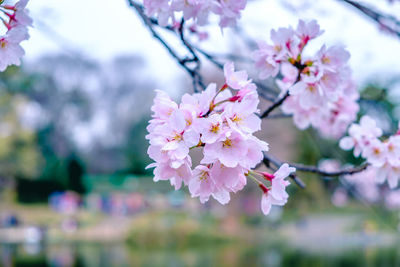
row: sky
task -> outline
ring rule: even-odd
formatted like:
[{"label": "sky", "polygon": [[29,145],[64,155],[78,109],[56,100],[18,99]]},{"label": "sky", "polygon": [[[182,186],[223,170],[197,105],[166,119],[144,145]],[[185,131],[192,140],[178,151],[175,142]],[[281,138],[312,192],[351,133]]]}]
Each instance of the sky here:
[{"label": "sky", "polygon": [[[31,39],[22,44],[26,51],[25,61],[32,61],[45,54],[76,51],[90,58],[102,61],[107,61],[117,55],[141,54],[148,62],[146,66],[150,74],[157,78],[160,86],[172,86],[184,73],[157,41],[152,38],[134,11],[128,7],[126,0],[115,0],[111,1],[101,0],[31,0],[28,5],[32,16],[35,22],[34,27],[31,31]],[[316,18],[325,32],[314,45],[329,44],[341,44],[347,47],[352,56],[350,61],[356,80],[361,83],[375,80],[379,77],[387,77],[400,74],[400,39],[380,32],[376,25],[355,10],[335,0],[316,1],[306,0],[259,0],[249,2],[241,20],[240,25],[256,39],[268,40],[270,28],[284,27],[291,25],[296,25],[299,18],[308,20]],[[232,34],[230,30],[225,30],[223,34],[217,27],[209,27],[212,39],[203,45],[211,51],[223,52],[230,47],[229,41]],[[392,5],[385,4],[385,0],[368,0],[364,2],[377,4],[381,10],[395,14],[400,14],[400,3]],[[289,10],[291,5],[297,7],[296,11]]]}]

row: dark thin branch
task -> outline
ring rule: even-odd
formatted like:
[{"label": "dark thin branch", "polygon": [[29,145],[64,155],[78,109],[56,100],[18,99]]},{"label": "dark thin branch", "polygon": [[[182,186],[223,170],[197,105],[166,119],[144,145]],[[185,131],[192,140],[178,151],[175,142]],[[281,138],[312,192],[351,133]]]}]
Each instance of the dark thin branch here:
[{"label": "dark thin branch", "polygon": [[152,33],[153,37],[157,39],[167,50],[171,56],[175,58],[178,62],[181,62],[181,60],[179,56],[177,54],[166,42],[151,26],[151,22],[149,18],[145,15],[143,10],[141,6],[133,1],[129,1],[131,7],[135,8],[135,9],[151,33]]},{"label": "dark thin branch", "polygon": [[[266,167],[276,171],[282,164],[283,163],[271,157],[265,157],[266,154],[264,152],[264,157],[263,162]],[[288,176],[301,188],[304,189],[306,186],[304,182],[295,174],[292,174]],[[275,168],[271,166],[271,162],[275,167]]]},{"label": "dark thin branch", "polygon": [[[296,168],[296,171],[298,171],[318,174],[324,176],[329,177],[333,177],[345,175],[350,175],[364,171],[369,165],[368,163],[365,163],[359,166],[351,168],[347,168],[332,172],[326,171],[319,168],[315,166],[311,166],[302,164],[294,163],[288,163],[290,166]],[[266,153],[264,153],[264,163],[268,163],[269,162],[273,164],[277,167],[278,167],[283,164],[283,162]]]},{"label": "dark thin branch", "polygon": [[[178,62],[191,76],[193,80],[195,91],[198,91],[196,84],[199,84],[204,90],[205,86],[202,81],[202,77],[199,72],[201,63],[196,53],[196,51],[202,55],[208,60],[216,66],[221,69],[223,69],[223,63],[219,62],[216,58],[218,56],[212,55],[190,43],[184,36],[184,26],[183,28],[184,21],[181,22],[178,32],[179,37],[182,43],[187,49],[192,56],[181,59],[177,54],[161,37],[153,28],[152,26],[156,26],[174,33],[177,34],[176,30],[170,26],[163,27],[158,24],[157,20],[147,17],[144,13],[144,9],[142,5],[137,3],[133,0],[128,0],[130,6],[134,7],[146,25],[152,33],[155,38],[160,41],[163,45],[168,51]],[[275,91],[261,83],[255,81],[255,83],[259,89],[259,93],[261,97],[269,101],[274,102],[275,96],[267,92],[275,93]],[[187,64],[191,62],[197,63],[194,69],[188,67]],[[241,61],[246,58],[235,58]]]},{"label": "dark thin branch", "polygon": [[192,61],[196,63],[196,65],[193,71],[193,82],[195,87],[197,83],[198,84],[202,87],[203,91],[206,87],[203,82],[202,80],[202,76],[199,74],[201,66],[201,63],[196,53],[192,47],[192,46],[186,39],[184,35],[184,26],[185,22],[183,18],[182,19],[179,28],[179,34],[182,44],[185,46],[192,56]]},{"label": "dark thin branch", "polygon": [[[260,118],[264,118],[268,117],[271,112],[275,109],[282,105],[285,100],[290,96],[289,90],[288,89],[284,96],[278,99],[276,99],[272,105],[264,111],[260,117]],[[293,65],[298,69],[298,76],[294,84],[295,84],[301,80],[301,74],[304,69],[306,66],[301,63]]]},{"label": "dark thin branch", "polygon": [[358,173],[363,171],[370,165],[367,163],[365,163],[361,165],[356,167],[351,168],[347,168],[340,170],[332,172],[325,171],[318,168],[319,167],[305,165],[301,164],[292,164],[292,166],[296,168],[298,171],[314,173],[324,176],[331,177],[333,177],[345,175],[350,175]]},{"label": "dark thin branch", "polygon": [[304,189],[306,188],[306,184],[295,174],[290,174],[289,176],[296,184],[297,185],[301,188]]},{"label": "dark thin branch", "polygon": [[267,119],[278,119],[287,118],[291,118],[292,116],[292,114],[276,113],[278,114],[272,114],[267,117]]},{"label": "dark thin branch", "polygon": [[[207,52],[201,48],[197,46],[193,46],[196,50],[202,54],[208,59],[212,60],[216,58],[220,58],[229,60],[233,61],[249,63],[254,63],[252,62],[254,61],[249,58],[232,54],[219,54]],[[222,65],[221,65],[222,67],[224,66]]]},{"label": "dark thin branch", "polygon": [[379,24],[380,27],[384,30],[400,38],[400,21],[395,17],[391,15],[382,13],[379,12],[370,7],[369,7],[362,3],[351,0],[339,0],[346,3],[350,5],[355,8],[374,21]]},{"label": "dark thin branch", "polygon": [[[187,57],[183,58],[180,57],[165,40],[154,30],[153,25],[159,25],[155,21],[146,16],[144,12],[143,6],[139,4],[132,0],[128,0],[129,5],[134,8],[155,39],[156,39],[166,48],[168,52],[179,64],[181,66],[185,69],[188,74],[192,77],[193,81],[194,90],[197,92],[198,91],[197,86],[198,85],[204,89],[205,87],[202,82],[202,78],[199,72],[200,70],[200,62],[194,52],[192,48],[186,43],[184,39],[181,39],[183,43],[193,57],[191,58]],[[187,64],[192,62],[196,62],[196,66],[193,68],[189,67]],[[184,29],[179,29],[182,31]]]},{"label": "dark thin branch", "polygon": [[268,109],[264,111],[260,117],[260,118],[264,118],[268,117],[271,112],[275,109],[279,107],[289,96],[289,91],[287,91],[284,96],[279,99],[276,100]]}]

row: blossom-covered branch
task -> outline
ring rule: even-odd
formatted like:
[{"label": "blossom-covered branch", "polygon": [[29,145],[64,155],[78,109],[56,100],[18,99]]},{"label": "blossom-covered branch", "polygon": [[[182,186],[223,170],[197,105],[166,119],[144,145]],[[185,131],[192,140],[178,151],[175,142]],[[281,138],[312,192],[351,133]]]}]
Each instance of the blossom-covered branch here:
[{"label": "blossom-covered branch", "polygon": [[[337,176],[348,176],[375,168],[383,169],[390,185],[394,185],[393,174],[398,166],[390,160],[378,156],[381,148],[376,140],[371,140],[378,145],[363,144],[363,157],[367,159],[366,163],[356,167],[337,168],[333,170],[293,163],[285,163],[268,154],[269,144],[255,137],[254,133],[261,130],[261,118],[292,117],[295,124],[301,131],[311,126],[315,128],[324,136],[337,139],[343,136],[350,124],[357,118],[359,94],[353,81],[348,61],[351,55],[342,45],[322,46],[312,57],[302,52],[308,44],[323,33],[316,21],[306,21],[300,20],[296,28],[289,27],[271,31],[271,42],[257,41],[257,47],[249,46],[250,50],[254,49],[251,57],[260,80],[272,78],[278,90],[266,87],[264,84],[249,78],[246,70],[235,71],[234,62],[222,62],[221,57],[207,52],[191,42],[188,34],[197,34],[200,40],[203,36],[196,26],[208,23],[208,15],[213,14],[220,17],[220,28],[235,25],[246,4],[245,0],[235,1],[231,0],[221,1],[144,0],[143,6],[131,0],[127,0],[136,10],[152,33],[178,62],[192,77],[196,93],[183,95],[180,103],[173,102],[166,93],[158,90],[152,109],[154,115],[147,128],[149,133],[146,137],[150,143],[148,154],[155,161],[147,167],[154,168],[154,181],[167,180],[177,189],[184,185],[188,187],[192,197],[198,197],[203,204],[212,197],[222,204],[230,202],[230,194],[242,190],[249,180],[254,181],[262,191],[261,210],[267,215],[273,205],[284,206],[288,199],[286,188],[290,183],[288,177],[303,189],[306,185],[296,176],[297,171],[332,177]],[[225,83],[219,85],[212,83],[207,86],[203,86],[200,72],[201,58],[205,58],[224,72]],[[183,59],[163,40],[153,27],[159,27],[175,34],[188,54]],[[359,135],[346,138],[341,143],[342,148],[359,148]],[[266,99],[272,102],[261,115],[258,108],[259,98],[258,92]],[[203,157],[192,169],[192,159],[190,153],[192,149],[201,150]],[[273,173],[259,171],[257,167],[263,162]],[[237,58],[234,54],[226,58],[249,62],[246,58]],[[279,107],[283,113],[271,113]],[[197,84],[206,90],[196,91]],[[365,135],[368,129],[363,129]]]},{"label": "blossom-covered branch", "polygon": [[[156,162],[148,166],[154,168],[154,181],[167,180],[178,190],[183,184],[188,187],[192,197],[199,197],[202,203],[207,202],[211,196],[222,204],[230,202],[230,193],[235,193],[243,189],[248,180],[254,181],[263,192],[261,204],[263,213],[268,214],[272,205],[284,206],[288,198],[285,188],[290,184],[285,178],[291,175],[296,170],[285,163],[275,167],[273,174],[256,170],[257,165],[263,160],[263,152],[269,149],[268,143],[258,139],[253,134],[261,129],[261,119],[256,115],[259,101],[256,86],[248,77],[246,71],[236,71],[232,62],[224,65],[225,83],[219,87],[215,84],[209,84],[206,90],[192,95],[188,94],[183,95],[180,104],[174,103],[165,92],[158,91],[152,109],[153,117],[147,129],[149,133],[146,137],[151,143],[147,153]],[[192,169],[192,160],[189,153],[191,149],[201,149],[203,157],[199,164]]]},{"label": "blossom-covered branch", "polygon": [[292,115],[295,125],[302,130],[311,126],[317,129],[326,137],[337,138],[343,135],[350,123],[356,119],[359,106],[357,102],[359,95],[353,81],[348,61],[351,55],[341,46],[329,46],[323,45],[315,55],[310,57],[304,54],[305,49],[311,41],[320,36],[323,32],[315,20],[307,22],[300,20],[296,28],[288,27],[270,31],[271,42],[259,41],[257,50],[253,54],[255,65],[259,72],[259,79],[274,78],[281,90],[280,95],[273,104],[264,111],[261,117],[266,119],[276,107],[281,107],[284,113]]},{"label": "blossom-covered branch", "polygon": [[376,170],[376,182],[381,183],[388,182],[389,187],[393,189],[397,187],[400,179],[400,129],[393,135],[388,138],[382,137],[383,131],[377,125],[375,121],[369,116],[365,115],[360,120],[360,124],[354,123],[350,126],[348,133],[350,134],[340,140],[340,147],[345,150],[349,150],[353,149],[353,153],[355,157],[361,157],[365,158],[372,168]]}]

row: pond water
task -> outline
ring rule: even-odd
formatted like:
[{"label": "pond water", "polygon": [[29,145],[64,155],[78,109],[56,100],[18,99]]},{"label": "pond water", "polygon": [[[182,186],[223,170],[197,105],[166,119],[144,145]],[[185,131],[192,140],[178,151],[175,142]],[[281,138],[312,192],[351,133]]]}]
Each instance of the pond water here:
[{"label": "pond water", "polygon": [[399,247],[383,248],[365,248],[353,249],[332,253],[322,253],[301,251],[281,244],[263,246],[259,245],[255,247],[248,245],[239,244],[193,249],[171,250],[167,249],[149,250],[131,247],[123,243],[109,244],[79,244],[33,245],[26,244],[14,245],[0,245],[1,266],[7,267],[40,266],[68,267],[72,266],[95,267],[138,266],[164,267],[197,266],[243,266],[247,267],[256,266],[303,266],[307,267],[320,266],[400,266],[400,251]]}]

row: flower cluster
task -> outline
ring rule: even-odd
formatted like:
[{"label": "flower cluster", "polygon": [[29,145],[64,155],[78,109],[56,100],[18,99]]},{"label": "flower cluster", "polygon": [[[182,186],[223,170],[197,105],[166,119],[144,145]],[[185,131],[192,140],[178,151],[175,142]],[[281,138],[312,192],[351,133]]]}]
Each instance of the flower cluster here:
[{"label": "flower cluster", "polygon": [[195,23],[201,26],[207,24],[209,15],[211,13],[218,15],[220,19],[219,25],[222,27],[234,26],[240,17],[240,13],[246,6],[246,0],[226,0],[222,1],[216,0],[144,0],[144,4],[146,15],[151,16],[157,16],[158,22],[161,26],[166,26],[171,18],[174,23],[177,18],[177,13],[183,13],[183,17],[186,21],[192,19]]},{"label": "flower cluster", "polygon": [[[248,175],[260,184],[255,176],[265,177],[261,174],[252,171],[263,158],[263,151],[268,151],[268,144],[255,137],[253,133],[261,129],[261,119],[257,116],[259,100],[255,85],[249,80],[246,71],[235,71],[233,63],[227,63],[224,68],[226,82],[221,88],[217,90],[216,84],[211,84],[201,93],[183,95],[179,105],[175,102],[164,92],[158,90],[152,107],[153,117],[147,128],[149,133],[146,137],[150,143],[148,154],[156,162],[149,165],[149,167],[154,167],[154,181],[169,180],[176,190],[180,188],[183,182],[188,188],[193,198],[198,196],[202,203],[208,201],[211,196],[222,204],[230,202],[230,193],[239,191],[246,185]],[[263,185],[263,190],[265,194],[263,198],[263,211],[267,211],[271,205],[283,205],[287,199],[287,194],[282,193],[287,185],[284,179],[293,169],[283,165],[281,170],[273,175],[268,176],[272,184],[270,189]],[[203,157],[198,165],[192,171],[192,159],[188,152],[193,149],[202,149]],[[229,88],[237,93],[232,94]]]},{"label": "flower cluster", "polygon": [[400,137],[399,132],[382,141],[378,138],[382,136],[382,130],[378,128],[375,121],[368,116],[363,116],[360,121],[360,124],[352,124],[348,130],[349,135],[340,140],[340,147],[345,150],[355,149],[353,151],[355,157],[361,156],[366,159],[372,168],[376,169],[376,180],[378,183],[382,183],[387,180],[389,187],[393,189],[393,188],[397,187],[400,176]]},{"label": "flower cluster", "polygon": [[0,16],[2,21],[4,25],[4,30],[5,34],[0,37],[0,71],[4,71],[9,65],[20,65],[20,58],[24,55],[24,51],[20,44],[23,41],[29,39],[28,31],[27,27],[32,25],[32,20],[29,16],[26,7],[28,0],[20,0],[14,5],[8,5],[3,2],[0,5],[0,11],[2,12]]},{"label": "flower cluster", "polygon": [[272,44],[259,41],[258,48],[253,55],[261,79],[276,77],[280,72],[283,78],[277,81],[282,91],[280,95],[291,94],[282,105],[283,112],[293,115],[294,122],[298,128],[305,129],[311,125],[319,130],[324,136],[339,138],[346,130],[349,124],[356,119],[356,115],[359,109],[357,102],[359,95],[351,77],[351,72],[347,63],[350,55],[343,47],[339,46],[326,47],[324,44],[313,57],[305,57],[303,51],[308,43],[323,33],[316,21],[305,22],[300,20],[296,29],[289,27],[271,31]]}]

